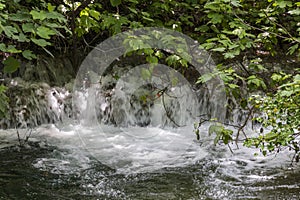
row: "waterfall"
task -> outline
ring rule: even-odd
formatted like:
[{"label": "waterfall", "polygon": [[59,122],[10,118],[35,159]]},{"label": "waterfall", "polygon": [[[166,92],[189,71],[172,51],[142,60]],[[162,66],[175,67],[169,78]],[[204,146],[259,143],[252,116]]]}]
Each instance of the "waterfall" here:
[{"label": "waterfall", "polygon": [[6,118],[0,119],[0,128],[4,129],[11,128],[31,128],[36,127],[42,124],[51,123],[55,123],[60,121],[64,121],[72,116],[71,99],[71,93],[64,88],[54,87],[51,88],[48,84],[44,83],[28,83],[19,78],[11,79],[8,84],[8,89],[7,93],[9,97],[9,102],[8,117]]},{"label": "waterfall", "polygon": [[[82,83],[83,86],[75,90],[73,96],[73,105],[76,111],[79,121],[84,125],[114,124],[114,125],[126,127],[126,126],[181,127],[193,124],[199,117],[204,115],[213,116],[219,115],[224,109],[224,102],[218,98],[218,93],[211,94],[205,87],[196,90],[183,75],[171,68],[159,64],[155,67],[146,65],[128,68],[126,73],[119,76],[118,80],[110,76],[96,76],[94,72],[87,71],[87,78],[82,79],[89,84]],[[93,81],[89,80],[90,74],[93,74]],[[143,75],[149,72],[148,76]],[[106,82],[101,81],[105,78]],[[109,88],[107,82],[110,84]]]}]

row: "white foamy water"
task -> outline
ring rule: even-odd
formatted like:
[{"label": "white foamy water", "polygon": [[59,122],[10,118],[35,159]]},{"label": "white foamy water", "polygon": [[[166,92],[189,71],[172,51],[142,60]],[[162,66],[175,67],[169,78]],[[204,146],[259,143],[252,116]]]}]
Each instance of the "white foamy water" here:
[{"label": "white foamy water", "polygon": [[191,130],[187,128],[165,130],[160,128],[152,127],[144,127],[118,128],[105,126],[102,130],[98,128],[82,129],[82,127],[77,127],[78,134],[82,142],[84,149],[88,151],[91,155],[102,163],[107,165],[121,172],[130,173],[149,171],[153,171],[165,167],[172,167],[185,166],[194,163],[207,155],[207,152],[202,148],[201,148],[199,143],[194,140],[195,136]]},{"label": "white foamy water", "polygon": [[[80,161],[88,159],[83,156],[94,158],[103,164],[116,170],[120,173],[129,173],[150,172],[167,167],[181,167],[191,165],[206,157],[208,153],[195,138],[193,131],[187,127],[175,129],[163,129],[156,127],[141,127],[119,128],[111,126],[91,127],[78,126],[70,126],[59,129],[55,126],[39,127],[31,136],[33,140],[46,140],[47,144],[56,146],[62,149],[69,149],[71,154]],[[41,166],[41,162],[44,162],[47,166],[48,160],[41,160],[37,166]]]},{"label": "white foamy water", "polygon": [[[51,160],[43,159],[38,160],[35,166],[39,168],[47,168],[42,165],[54,165],[53,163],[61,163],[61,167],[67,165],[63,159],[65,158],[84,168],[88,168],[89,159],[95,159],[101,163],[115,170],[119,173],[127,174],[145,172],[151,172],[168,167],[183,167],[192,165],[203,159],[211,159],[220,166],[222,173],[237,179],[241,179],[248,175],[250,180],[259,178],[268,179],[263,169],[260,174],[256,174],[253,170],[268,168],[279,168],[286,167],[289,163],[291,159],[291,155],[283,153],[273,156],[265,157],[261,155],[255,156],[253,155],[259,151],[255,149],[244,148],[241,143],[238,150],[234,144],[230,145],[233,149],[234,153],[232,154],[227,147],[221,145],[213,146],[213,138],[206,135],[208,126],[203,126],[202,133],[200,141],[195,140],[196,136],[190,127],[164,129],[156,127],[137,127],[119,128],[111,126],[104,126],[86,127],[79,125],[74,126],[70,125],[59,128],[53,125],[45,125],[33,130],[28,141],[39,141],[42,148],[45,145],[55,146],[61,149],[68,150],[51,164]],[[6,131],[1,131],[1,148],[18,144],[16,130],[8,130]],[[27,131],[23,130],[19,130],[20,138],[26,138]],[[250,174],[252,170],[254,174]]]}]

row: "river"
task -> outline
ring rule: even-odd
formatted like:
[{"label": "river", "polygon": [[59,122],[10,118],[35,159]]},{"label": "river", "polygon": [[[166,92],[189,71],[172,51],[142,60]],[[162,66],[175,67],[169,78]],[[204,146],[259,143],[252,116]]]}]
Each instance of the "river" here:
[{"label": "river", "polygon": [[[122,129],[111,126],[93,127],[85,127],[77,125],[43,125],[33,130],[27,143],[21,147],[17,145],[16,130],[1,131],[0,167],[0,199],[299,199],[300,191],[299,179],[300,175],[297,164],[290,166],[290,158],[287,152],[266,157],[253,155],[258,150],[245,148],[240,144],[238,149],[232,144],[233,155],[226,146],[218,145],[213,145],[212,138],[207,136],[196,142],[194,134],[185,128],[181,130],[173,129],[164,129],[156,127],[130,127]],[[27,130],[18,130],[22,139],[29,134]],[[204,126],[201,131],[205,132],[208,126]]]}]

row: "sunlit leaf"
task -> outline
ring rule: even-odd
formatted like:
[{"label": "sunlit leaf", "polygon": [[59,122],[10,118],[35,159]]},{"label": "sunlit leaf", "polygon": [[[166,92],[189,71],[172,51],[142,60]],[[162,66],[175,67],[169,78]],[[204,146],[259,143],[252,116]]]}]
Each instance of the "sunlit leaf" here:
[{"label": "sunlit leaf", "polygon": [[227,49],[223,47],[219,47],[217,48],[211,49],[212,51],[219,52],[223,52]]},{"label": "sunlit leaf", "polygon": [[48,3],[47,6],[49,12],[51,12],[55,10],[56,6],[54,6],[50,3]]},{"label": "sunlit leaf", "polygon": [[0,10],[2,10],[6,7],[5,4],[0,3]]},{"label": "sunlit leaf", "polygon": [[24,23],[26,24],[22,24],[22,29],[24,32],[25,33],[32,32],[30,33],[35,33],[34,29],[35,31],[35,27],[33,23]]},{"label": "sunlit leaf", "polygon": [[32,16],[34,20],[41,20],[42,21],[47,18],[47,13],[44,11],[40,11],[32,10],[30,13]]}]

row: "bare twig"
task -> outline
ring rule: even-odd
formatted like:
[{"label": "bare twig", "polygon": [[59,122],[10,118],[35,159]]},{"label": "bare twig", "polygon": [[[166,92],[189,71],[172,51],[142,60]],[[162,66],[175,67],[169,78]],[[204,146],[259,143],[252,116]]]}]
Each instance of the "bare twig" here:
[{"label": "bare twig", "polygon": [[184,125],[179,125],[170,115],[170,114],[167,109],[165,105],[164,94],[166,92],[167,88],[168,87],[164,88],[164,89],[160,91],[162,92],[160,96],[162,97],[162,101],[164,109],[166,112],[166,114],[169,120],[170,119],[176,126],[181,127],[186,126]]},{"label": "bare twig", "polygon": [[227,145],[229,149],[232,154],[234,153],[232,149],[228,143]]},{"label": "bare twig", "polygon": [[[28,130],[30,131],[26,132],[26,136],[24,141],[25,143],[28,142],[29,139],[31,135],[32,131],[32,129],[30,129]],[[27,134],[29,132],[28,136]]]},{"label": "bare twig", "polygon": [[250,119],[250,118],[252,115],[254,108],[255,107],[251,107],[250,109],[249,107],[249,112],[244,122],[239,128],[237,132],[237,134],[235,142],[238,148],[238,139],[241,132],[242,132],[245,137],[246,138],[247,138],[246,133],[245,135],[244,129]]}]

